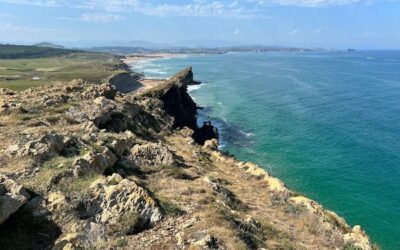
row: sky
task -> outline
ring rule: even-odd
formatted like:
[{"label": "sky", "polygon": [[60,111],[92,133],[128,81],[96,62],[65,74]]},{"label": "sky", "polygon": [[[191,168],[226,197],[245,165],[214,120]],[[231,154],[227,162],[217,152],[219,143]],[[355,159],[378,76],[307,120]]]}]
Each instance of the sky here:
[{"label": "sky", "polygon": [[213,41],[228,44],[255,44],[305,47],[312,48],[316,47],[342,49],[346,48],[369,49],[400,49],[400,0],[235,0],[173,0],[167,1],[153,0],[0,0],[0,43],[30,43],[48,41],[63,44],[78,44],[84,40],[100,45],[120,45],[127,41],[138,40],[164,44],[184,44],[209,43]]}]

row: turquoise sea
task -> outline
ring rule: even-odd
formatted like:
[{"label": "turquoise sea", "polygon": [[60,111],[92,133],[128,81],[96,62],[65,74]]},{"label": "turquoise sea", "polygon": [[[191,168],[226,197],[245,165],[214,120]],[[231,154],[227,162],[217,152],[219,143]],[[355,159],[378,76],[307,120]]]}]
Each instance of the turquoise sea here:
[{"label": "turquoise sea", "polygon": [[206,109],[201,111],[200,120],[209,118],[219,127],[222,138],[222,148],[242,160],[255,162],[283,181],[291,188],[317,201],[345,218],[351,225],[361,224],[375,242],[385,249],[400,249],[400,51],[361,51],[355,52],[303,53],[235,53],[220,55],[198,55],[144,62],[133,67],[135,71],[143,72],[150,78],[167,78],[186,66],[193,66],[195,78],[203,82],[201,86],[191,87],[190,92],[197,103]]}]

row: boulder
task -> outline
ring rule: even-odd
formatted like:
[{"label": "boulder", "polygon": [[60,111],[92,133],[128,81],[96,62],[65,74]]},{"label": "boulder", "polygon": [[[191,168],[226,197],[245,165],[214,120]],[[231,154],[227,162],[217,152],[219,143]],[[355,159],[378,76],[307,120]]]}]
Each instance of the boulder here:
[{"label": "boulder", "polygon": [[11,145],[6,149],[6,153],[12,156],[29,156],[43,160],[49,159],[53,157],[58,155],[64,148],[64,138],[63,136],[53,132],[51,132],[44,135],[40,139],[33,140],[26,142],[22,141],[15,145]]},{"label": "boulder", "polygon": [[109,149],[105,147],[101,153],[93,152],[95,151],[90,151],[80,158],[76,159],[73,164],[74,167],[73,172],[75,176],[83,176],[90,172],[94,172],[99,174],[103,174],[106,169],[112,167],[118,160],[114,153]]},{"label": "boulder", "polygon": [[83,102],[80,106],[69,109],[66,113],[70,119],[79,123],[89,122],[89,121],[93,122],[96,127],[116,132],[121,132],[127,130],[129,126],[129,120],[131,120],[133,116],[137,114],[139,110],[136,106],[132,105],[125,105],[119,102],[105,98],[102,96],[97,98],[90,102]]},{"label": "boulder", "polygon": [[160,143],[149,143],[144,145],[136,145],[131,149],[131,153],[128,157],[128,159],[134,166],[139,167],[150,167],[160,165],[170,165],[174,164],[174,155],[170,152],[168,148],[164,146]]},{"label": "boulder", "polygon": [[0,175],[0,224],[7,220],[9,216],[16,212],[17,210],[29,200],[30,196],[27,192],[23,187],[23,186],[18,184],[12,180],[6,177],[7,176]]},{"label": "boulder", "polygon": [[71,226],[71,231],[65,234],[56,241],[54,247],[51,249],[56,250],[61,250],[82,249],[95,249],[94,245],[95,246],[100,244],[106,240],[105,228],[103,225],[92,222],[86,221],[82,221]]},{"label": "boulder", "polygon": [[86,209],[84,213],[86,217],[92,217],[96,223],[107,225],[108,230],[114,233],[119,233],[126,234],[131,233],[140,228],[152,225],[162,219],[162,212],[156,201],[152,198],[146,190],[139,186],[134,182],[128,179],[122,178],[119,174],[114,174],[110,176],[101,178],[92,183],[90,187],[90,199],[87,204],[85,204]]}]

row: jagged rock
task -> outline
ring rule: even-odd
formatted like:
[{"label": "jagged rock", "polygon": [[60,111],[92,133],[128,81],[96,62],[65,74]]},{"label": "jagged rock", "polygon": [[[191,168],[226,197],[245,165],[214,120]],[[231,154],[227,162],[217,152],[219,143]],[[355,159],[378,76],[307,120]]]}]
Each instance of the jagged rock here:
[{"label": "jagged rock", "polygon": [[92,248],[95,246],[106,240],[105,228],[103,225],[87,221],[83,221],[73,225],[71,231],[58,239],[52,249],[55,250],[61,250],[82,249]]},{"label": "jagged rock", "polygon": [[134,166],[139,167],[148,167],[160,165],[170,165],[174,164],[174,157],[167,147],[164,146],[160,143],[150,143],[143,145],[136,145],[132,148],[131,153],[128,158],[128,159]]},{"label": "jagged rock", "polygon": [[36,140],[29,141],[25,143],[21,141],[20,143],[15,145],[11,145],[6,149],[6,153],[12,156],[29,156],[43,160],[48,159],[57,155],[63,150],[64,146],[64,137],[56,133],[51,132],[46,134],[40,138]]},{"label": "jagged rock", "polygon": [[138,229],[138,227],[143,227],[154,224],[162,219],[162,214],[161,210],[154,199],[148,194],[146,190],[142,188],[132,181],[124,178],[117,174],[113,174],[113,175],[99,179],[92,183],[90,187],[91,194],[91,198],[86,205],[86,216],[93,217],[96,222],[107,225],[109,230],[118,232],[115,233],[130,233]]},{"label": "jagged rock", "polygon": [[120,92],[125,93],[136,90],[137,89],[141,87],[143,85],[137,80],[139,80],[145,75],[141,74],[128,72],[121,72],[123,73],[118,73],[111,76],[108,80],[108,82],[116,87]]},{"label": "jagged rock", "polygon": [[116,132],[119,132],[127,130],[129,126],[129,122],[133,120],[133,117],[139,113],[140,109],[138,106],[134,105],[123,104],[119,102],[105,98],[102,96],[95,99],[91,102],[82,103],[79,107],[75,107],[68,110],[66,114],[73,120],[80,123],[91,121],[99,128],[108,130]]},{"label": "jagged rock", "polygon": [[213,139],[205,141],[203,148],[211,150],[218,150],[218,140],[216,139]]},{"label": "jagged rock", "polygon": [[38,195],[34,197],[27,202],[24,207],[29,211],[31,211],[33,217],[41,217],[49,214],[49,211],[46,206],[46,202],[41,195]]},{"label": "jagged rock", "polygon": [[100,140],[104,142],[104,146],[105,144],[113,153],[119,157],[123,156],[128,151],[129,151],[135,142],[136,141],[136,137],[132,132],[128,130],[123,133],[114,134],[104,133],[100,133],[98,137],[99,139]]},{"label": "jagged rock", "polygon": [[204,145],[205,141],[214,139],[218,140],[219,137],[218,128],[212,125],[212,123],[208,121],[209,122],[203,122],[203,125],[195,130],[193,137],[198,144],[203,145]]},{"label": "jagged rock", "polygon": [[352,244],[355,247],[359,248],[363,250],[371,250],[372,248],[371,243],[368,236],[362,228],[358,225],[357,225],[352,228],[351,232],[344,235],[344,242],[348,244]]},{"label": "jagged rock", "polygon": [[88,122],[83,122],[80,127],[81,129],[81,130],[85,131],[89,133],[96,133],[100,131],[98,127],[91,121],[86,121]]},{"label": "jagged rock", "polygon": [[7,220],[9,216],[16,212],[19,208],[27,202],[30,196],[23,187],[23,186],[18,184],[14,181],[6,177],[7,176],[0,175],[0,224]]},{"label": "jagged rock", "polygon": [[103,174],[106,169],[112,167],[116,163],[118,159],[110,149],[106,148],[100,153],[98,153],[91,151],[80,158],[76,159],[73,164],[74,166],[73,172],[75,176],[83,176],[90,172],[94,172],[99,174]]},{"label": "jagged rock", "polygon": [[150,97],[159,99],[162,103],[162,108],[165,112],[168,115],[174,119],[174,127],[184,127],[186,126],[193,129],[197,129],[197,106],[190,96],[187,92],[187,87],[188,83],[193,82],[193,75],[189,73],[191,72],[191,67],[183,70],[159,86],[144,92],[139,96],[146,98]]},{"label": "jagged rock", "polygon": [[104,97],[108,99],[114,99],[115,96],[117,92],[116,88],[113,85],[109,84],[103,84],[99,85],[95,85],[91,86],[81,93],[81,98],[84,99],[94,99],[98,97]]}]

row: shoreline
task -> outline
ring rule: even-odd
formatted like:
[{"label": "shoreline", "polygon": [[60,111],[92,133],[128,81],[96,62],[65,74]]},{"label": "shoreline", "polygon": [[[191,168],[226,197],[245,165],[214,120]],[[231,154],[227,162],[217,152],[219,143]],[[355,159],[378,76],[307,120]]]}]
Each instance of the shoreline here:
[{"label": "shoreline", "polygon": [[190,55],[188,54],[181,54],[163,53],[151,53],[147,54],[136,54],[128,55],[121,59],[124,63],[128,65],[128,66],[133,64],[138,63],[145,61],[161,59],[165,59],[174,58],[186,55]]},{"label": "shoreline", "polygon": [[[211,157],[214,158],[218,161],[234,161],[238,168],[243,170],[250,175],[264,180],[269,184],[269,191],[287,194],[289,197],[289,202],[297,205],[304,206],[307,211],[312,214],[316,214],[322,217],[322,218],[332,220],[341,227],[344,231],[343,237],[345,242],[353,242],[355,246],[359,247],[361,249],[375,249],[368,235],[360,225],[350,226],[344,218],[340,216],[335,212],[325,208],[318,202],[307,197],[299,194],[286,186],[282,180],[271,175],[267,170],[252,162],[244,162],[233,156],[226,156],[224,152],[221,149],[219,144],[218,149],[211,154]],[[172,58],[169,54],[156,55],[151,55],[139,56],[134,56],[135,60],[125,60],[124,62],[131,68],[133,63],[136,63],[148,60],[152,60]],[[146,83],[147,87],[141,91],[135,91],[136,94],[142,93],[144,90],[148,90],[164,82],[168,81],[168,79],[144,79],[140,81]],[[188,93],[193,100],[193,98],[190,94],[190,90],[188,87]],[[131,62],[131,64],[126,63],[127,62]]]},{"label": "shoreline", "polygon": [[143,77],[142,77],[137,80],[141,85],[140,87],[132,91],[134,91],[137,95],[137,93],[141,93],[147,90],[157,86],[169,79],[161,79],[147,78],[145,74],[142,72],[137,72],[133,70],[134,65],[142,62],[155,60],[166,59],[174,58],[186,55],[189,55],[187,54],[182,54],[160,53],[150,53],[148,54],[138,54],[128,55],[121,59],[121,60],[129,69],[131,73],[138,74],[143,74]]}]

